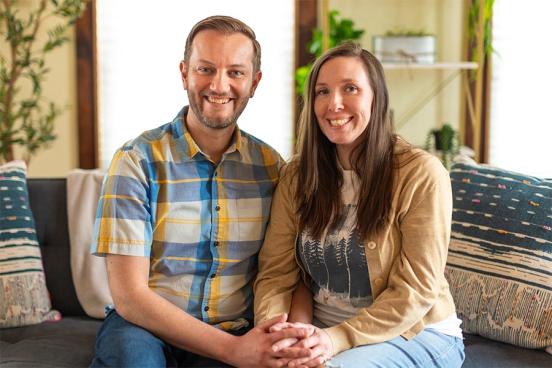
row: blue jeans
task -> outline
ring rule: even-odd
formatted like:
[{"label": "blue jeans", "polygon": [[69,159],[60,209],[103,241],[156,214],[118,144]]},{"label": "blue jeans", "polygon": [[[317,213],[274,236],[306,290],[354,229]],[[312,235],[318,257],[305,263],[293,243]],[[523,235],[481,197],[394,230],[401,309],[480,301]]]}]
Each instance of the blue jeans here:
[{"label": "blue jeans", "polygon": [[[199,367],[229,367],[229,365],[177,348],[163,341],[146,330],[123,319],[115,310],[110,310],[99,331],[96,339],[95,354],[90,367]],[[245,329],[234,332],[238,336],[248,331]]]},{"label": "blue jeans", "polygon": [[326,368],[355,368],[359,367],[366,368],[383,368],[394,367],[407,368],[418,367],[422,368],[433,367],[453,368],[461,366],[465,358],[463,342],[461,338],[446,335],[431,329],[426,329],[409,341],[399,336],[392,340],[376,344],[360,346],[343,352],[331,358],[326,364]]}]

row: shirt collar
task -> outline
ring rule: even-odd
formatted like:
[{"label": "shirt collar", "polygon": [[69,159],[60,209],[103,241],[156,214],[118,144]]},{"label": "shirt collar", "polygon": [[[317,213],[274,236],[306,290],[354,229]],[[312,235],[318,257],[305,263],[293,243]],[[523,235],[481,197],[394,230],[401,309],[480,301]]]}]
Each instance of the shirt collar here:
[{"label": "shirt collar", "polygon": [[[189,158],[193,158],[199,153],[206,157],[207,156],[200,148],[194,140],[187,128],[186,123],[186,117],[190,106],[185,106],[178,114],[173,121],[178,137],[183,137],[187,147],[187,154]],[[231,143],[223,155],[229,154],[236,151],[241,152],[242,146],[242,137],[241,132],[237,124],[231,139]]]}]

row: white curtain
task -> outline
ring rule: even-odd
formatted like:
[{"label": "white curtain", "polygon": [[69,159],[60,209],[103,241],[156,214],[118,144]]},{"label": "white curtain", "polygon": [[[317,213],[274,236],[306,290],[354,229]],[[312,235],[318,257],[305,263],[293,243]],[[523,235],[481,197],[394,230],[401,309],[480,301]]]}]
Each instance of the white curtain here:
[{"label": "white curtain", "polygon": [[101,166],[105,168],[109,163],[116,149],[145,130],[153,129],[172,120],[182,106],[187,105],[187,96],[182,87],[178,66],[183,54],[186,36],[193,25],[203,18],[212,15],[229,15],[242,20],[254,30],[261,45],[263,77],[254,97],[238,121],[240,128],[267,142],[286,158],[291,155],[293,142],[292,105],[293,100],[294,0],[284,0],[264,2],[252,0],[223,0],[197,1],[167,0],[155,1],[117,0],[97,0],[97,30],[99,85],[99,141]]},{"label": "white curtain", "polygon": [[491,90],[490,164],[529,175],[552,178],[552,49],[551,45],[552,27],[552,0],[526,0],[522,1],[504,0],[495,0],[493,19],[493,45],[497,53],[493,56]]}]

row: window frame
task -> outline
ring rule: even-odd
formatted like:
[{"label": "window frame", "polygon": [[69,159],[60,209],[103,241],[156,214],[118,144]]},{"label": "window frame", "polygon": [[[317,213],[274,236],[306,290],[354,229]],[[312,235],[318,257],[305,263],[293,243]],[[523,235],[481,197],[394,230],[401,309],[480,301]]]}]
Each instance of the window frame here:
[{"label": "window frame", "polygon": [[[99,167],[98,128],[98,84],[96,30],[96,0],[90,0],[84,13],[76,22],[77,75],[77,91],[78,137],[79,167],[83,169],[93,169]],[[312,57],[307,50],[307,44],[312,34],[311,30],[317,26],[318,0],[295,0],[295,46],[294,69],[311,61]],[[295,102],[294,121],[297,122],[299,107],[299,96],[295,95]],[[295,125],[294,137],[297,135],[297,125]]]}]

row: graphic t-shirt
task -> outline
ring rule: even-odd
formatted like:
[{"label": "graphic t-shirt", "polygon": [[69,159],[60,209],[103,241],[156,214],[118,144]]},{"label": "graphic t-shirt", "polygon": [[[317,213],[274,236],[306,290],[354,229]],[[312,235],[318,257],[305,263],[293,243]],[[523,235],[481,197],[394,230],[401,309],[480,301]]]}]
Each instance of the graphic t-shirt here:
[{"label": "graphic t-shirt", "polygon": [[340,217],[334,226],[329,227],[320,239],[313,239],[307,231],[303,231],[297,239],[297,253],[303,267],[310,277],[310,282],[308,286],[313,294],[314,302],[314,317],[324,324],[329,326],[337,324],[357,314],[358,309],[368,307],[372,301],[372,295],[364,246],[356,228],[356,211],[359,180],[354,171],[343,170],[342,202],[343,206]]}]

